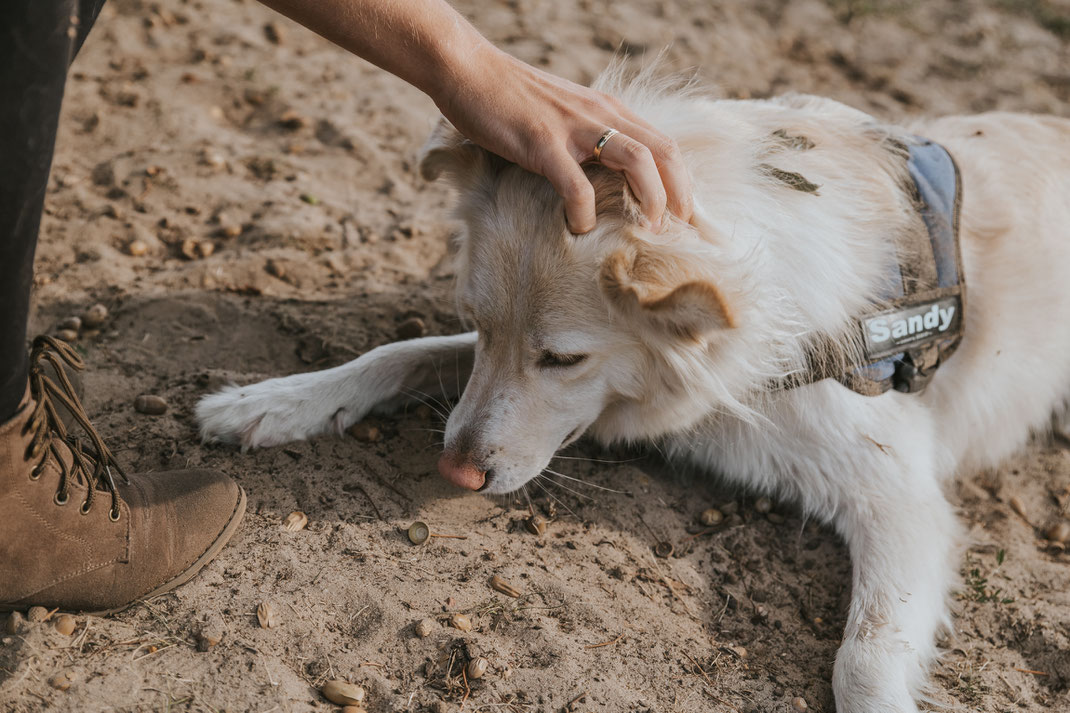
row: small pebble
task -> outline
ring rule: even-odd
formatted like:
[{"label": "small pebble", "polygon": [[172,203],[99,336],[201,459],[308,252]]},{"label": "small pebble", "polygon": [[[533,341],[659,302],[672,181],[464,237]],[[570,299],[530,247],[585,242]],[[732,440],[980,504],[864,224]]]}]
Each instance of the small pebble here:
[{"label": "small pebble", "polygon": [[56,631],[66,636],[70,636],[74,631],[76,627],[76,620],[72,616],[65,614],[61,614],[54,620],[53,625]]},{"label": "small pebble", "polygon": [[226,167],[226,159],[220,154],[206,149],[202,154],[200,160],[201,164],[218,171]]},{"label": "small pebble", "polygon": [[88,308],[81,317],[83,325],[88,328],[98,328],[105,323],[108,317],[108,310],[105,305],[98,303]]},{"label": "small pebble", "polygon": [[359,705],[363,700],[365,696],[365,691],[362,687],[343,680],[335,679],[325,683],[321,689],[321,692],[327,700],[339,705]]},{"label": "small pebble", "polygon": [[1009,498],[1009,504],[1012,510],[1028,522],[1029,521],[1023,501],[1016,495]]},{"label": "small pebble", "polygon": [[416,623],[414,627],[415,633],[421,638],[425,638],[431,635],[435,628],[435,622],[429,618],[424,618]]},{"label": "small pebble", "polygon": [[339,713],[367,713],[366,709],[361,706],[355,705],[349,705],[341,708]]},{"label": "small pebble", "polygon": [[485,657],[477,656],[469,661],[466,667],[466,674],[468,679],[481,679],[489,668],[489,662]]},{"label": "small pebble", "polygon": [[25,628],[26,623],[25,619],[21,613],[17,611],[11,611],[5,622],[4,632],[8,634],[16,635],[21,633]]},{"label": "small pebble", "polygon": [[27,618],[30,622],[37,623],[42,622],[48,619],[49,613],[46,608],[39,606],[33,606],[27,612]]},{"label": "small pebble", "polygon": [[800,711],[800,712],[808,710],[808,705],[804,698],[800,697],[794,697],[791,702],[792,708],[796,711]]},{"label": "small pebble", "polygon": [[710,527],[718,525],[724,520],[724,516],[722,512],[715,508],[710,508],[705,510],[700,514],[699,519],[700,523],[706,527]]},{"label": "small pebble", "polygon": [[759,497],[754,503],[754,507],[755,511],[761,514],[766,514],[770,512],[772,507],[771,501],[765,497]]},{"label": "small pebble", "polygon": [[140,257],[145,255],[148,253],[149,249],[148,245],[143,241],[139,239],[135,239],[126,245],[126,249],[129,255],[136,257]]},{"label": "small pebble", "polygon": [[195,260],[199,257],[198,241],[188,237],[187,239],[183,240],[180,246],[180,251],[183,256],[190,260]]},{"label": "small pebble", "polygon": [[163,415],[168,409],[167,402],[162,398],[158,396],[148,394],[144,394],[137,397],[134,402],[134,407],[137,412],[148,415]]},{"label": "small pebble", "polygon": [[412,317],[402,322],[397,328],[396,335],[399,340],[406,340],[423,337],[426,333],[426,326],[423,320],[418,317]]},{"label": "small pebble", "polygon": [[73,330],[65,329],[61,329],[56,332],[56,337],[63,341],[70,343],[78,340],[78,332]]},{"label": "small pebble", "polygon": [[355,424],[349,428],[349,433],[359,441],[368,443],[381,441],[382,437],[379,427],[369,422],[362,421]]},{"label": "small pebble", "polygon": [[221,228],[221,232],[224,237],[233,238],[240,236],[243,231],[241,224],[229,224]]},{"label": "small pebble", "polygon": [[469,617],[463,614],[457,613],[451,616],[449,622],[451,626],[461,631],[467,632],[472,630],[473,626]]},{"label": "small pebble", "polygon": [[221,620],[216,620],[212,619],[204,623],[196,633],[197,647],[199,651],[207,651],[220,643],[223,637],[224,632]]},{"label": "small pebble", "polygon": [[769,512],[766,516],[769,521],[774,524],[781,524],[787,521],[785,517],[775,512]]},{"label": "small pebble", "polygon": [[215,252],[215,244],[211,241],[206,240],[197,242],[197,252],[200,257],[205,258],[210,257]]},{"label": "small pebble", "polygon": [[49,678],[49,685],[54,688],[61,691],[65,691],[69,690],[73,682],[73,677],[71,673],[65,671],[56,674]]},{"label": "small pebble", "polygon": [[1049,528],[1046,534],[1047,539],[1057,543],[1064,544],[1070,541],[1070,523],[1062,521]]},{"label": "small pebble", "polygon": [[277,23],[272,21],[265,24],[263,29],[266,39],[273,44],[278,45],[282,44],[285,39],[285,32],[282,26]]},{"label": "small pebble", "polygon": [[283,527],[286,531],[295,532],[302,530],[307,526],[308,520],[307,515],[300,511],[293,511],[283,520]]},{"label": "small pebble", "polygon": [[266,264],[265,268],[268,273],[269,274],[279,279],[285,278],[286,272],[284,264],[273,259],[269,259]]},{"label": "small pebble", "polygon": [[283,113],[279,118],[279,124],[287,129],[296,131],[305,127],[309,124],[308,120],[292,109]]},{"label": "small pebble", "polygon": [[59,323],[58,328],[61,330],[70,330],[76,332],[76,333],[80,331],[82,326],[82,319],[76,316],[72,316],[65,319]]}]

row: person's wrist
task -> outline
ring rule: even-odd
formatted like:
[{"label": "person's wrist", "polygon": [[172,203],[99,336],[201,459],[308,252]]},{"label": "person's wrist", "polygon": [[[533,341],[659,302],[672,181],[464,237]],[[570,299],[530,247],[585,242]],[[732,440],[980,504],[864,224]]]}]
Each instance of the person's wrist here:
[{"label": "person's wrist", "polygon": [[443,114],[448,118],[455,113],[457,106],[479,90],[487,81],[488,77],[501,76],[513,58],[478,34],[475,38],[459,48],[456,43],[451,45],[451,50],[443,56],[429,86],[424,90]]}]

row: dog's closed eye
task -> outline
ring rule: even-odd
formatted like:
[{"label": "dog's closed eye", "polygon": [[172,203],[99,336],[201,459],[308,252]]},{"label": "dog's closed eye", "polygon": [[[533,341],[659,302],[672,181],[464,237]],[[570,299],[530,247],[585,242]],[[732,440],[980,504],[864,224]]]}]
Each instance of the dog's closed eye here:
[{"label": "dog's closed eye", "polygon": [[574,366],[582,362],[587,358],[587,354],[558,354],[547,350],[543,350],[540,355],[538,365],[543,368],[558,368]]}]

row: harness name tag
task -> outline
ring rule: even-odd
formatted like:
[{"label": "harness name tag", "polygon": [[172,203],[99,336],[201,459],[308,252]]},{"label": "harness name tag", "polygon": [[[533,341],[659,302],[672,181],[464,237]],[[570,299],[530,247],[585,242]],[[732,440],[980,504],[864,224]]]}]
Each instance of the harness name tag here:
[{"label": "harness name tag", "polygon": [[861,321],[867,358],[872,359],[883,357],[954,335],[959,331],[962,310],[960,297],[958,295],[925,301],[914,305],[902,306],[868,316]]}]

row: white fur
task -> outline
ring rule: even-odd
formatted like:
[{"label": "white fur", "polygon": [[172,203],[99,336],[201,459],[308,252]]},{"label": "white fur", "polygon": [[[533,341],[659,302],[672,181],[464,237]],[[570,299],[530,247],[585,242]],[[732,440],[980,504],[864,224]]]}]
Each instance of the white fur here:
[{"label": "white fur", "polygon": [[[854,315],[880,291],[892,253],[892,236],[917,218],[902,187],[902,170],[879,139],[906,133],[828,100],[800,97],[764,102],[711,101],[685,92],[666,91],[648,78],[623,86],[611,76],[602,84],[679,142],[695,182],[696,218],[691,226],[675,223],[665,236],[646,235],[619,216],[603,215],[594,233],[576,238],[565,235],[560,204],[540,179],[499,163],[440,131],[429,150],[438,171],[443,165],[461,190],[460,215],[467,228],[460,247],[458,301],[480,333],[414,340],[381,347],[342,367],[228,389],[204,399],[196,410],[204,437],[260,447],[344,428],[372,410],[438,387],[431,374],[458,374],[440,389],[452,397],[472,374],[447,426],[446,445],[490,473],[487,492],[511,491],[542,471],[562,442],[586,431],[603,442],[657,441],[672,458],[687,460],[749,488],[793,499],[808,513],[833,523],[848,543],[854,567],[852,601],[832,680],[839,713],[916,712],[938,628],[948,623],[946,598],[955,574],[956,521],[941,488],[949,476],[994,465],[1024,443],[1070,395],[1070,292],[1065,286],[1070,267],[1070,121],[1003,114],[925,121],[910,129],[946,145],[961,166],[964,188],[962,235],[968,298],[964,342],[923,394],[862,397],[830,380],[788,391],[767,392],[767,383],[800,367],[809,335],[847,335]],[[599,280],[599,269],[616,251],[650,250],[697,280],[717,286],[735,326],[718,326],[700,301],[658,317],[615,300]],[[785,188],[755,168],[764,161],[820,184],[820,196]],[[538,367],[539,355],[546,351],[588,354],[581,364],[563,369]],[[806,151],[780,149],[769,138],[776,129],[807,136],[818,145]],[[665,331],[665,320],[701,325],[689,340]]]}]

